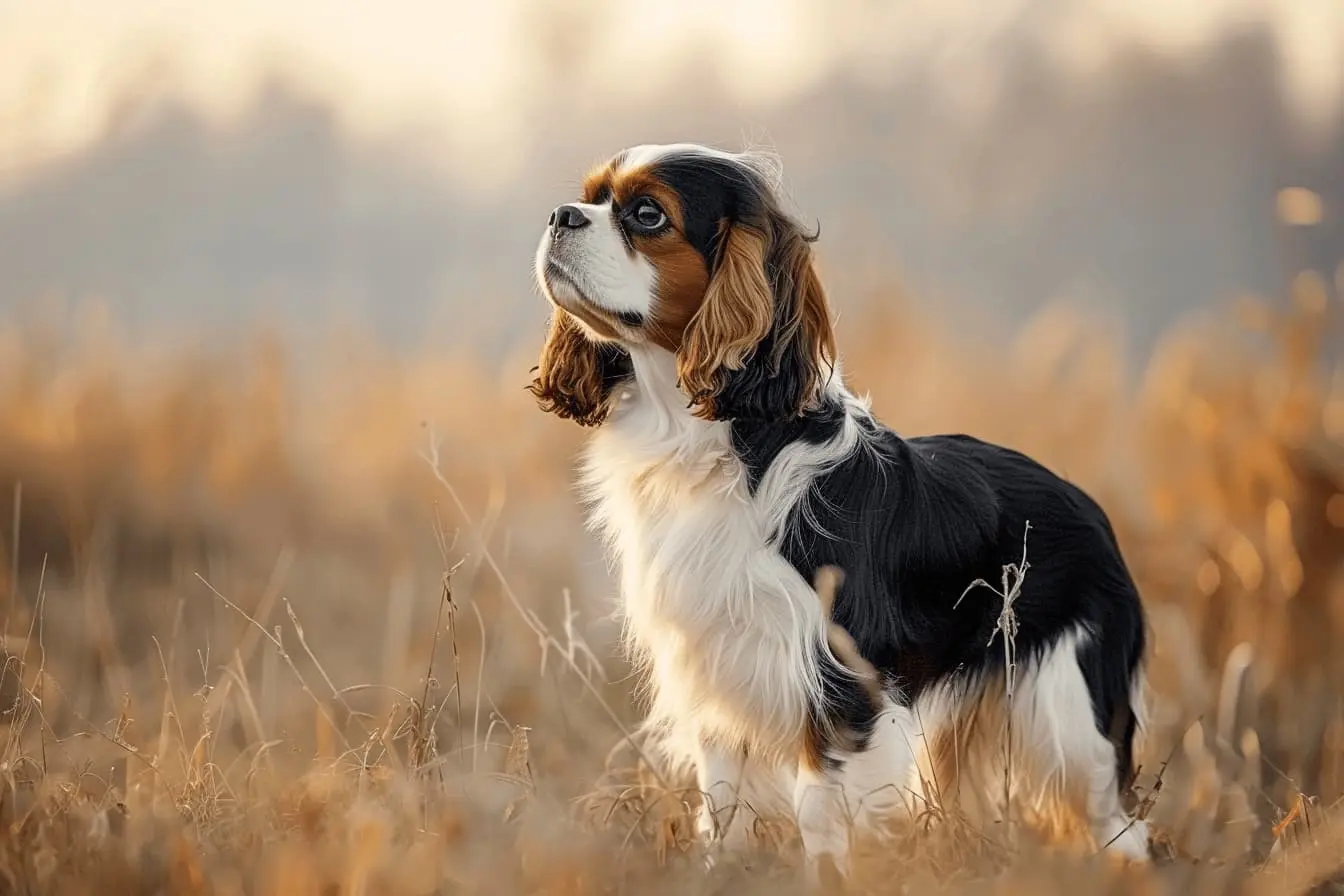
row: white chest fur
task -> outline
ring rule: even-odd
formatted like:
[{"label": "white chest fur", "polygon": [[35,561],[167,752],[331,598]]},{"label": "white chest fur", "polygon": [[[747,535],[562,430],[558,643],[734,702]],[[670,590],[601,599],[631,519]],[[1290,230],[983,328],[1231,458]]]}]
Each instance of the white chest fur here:
[{"label": "white chest fur", "polygon": [[582,479],[593,505],[593,523],[604,536],[619,570],[628,647],[646,674],[651,696],[651,721],[704,742],[751,745],[756,751],[781,754],[795,750],[810,701],[819,696],[817,645],[822,642],[823,622],[815,592],[774,547],[780,530],[814,474],[814,459],[788,450],[778,458],[753,497],[745,469],[732,450],[728,423],[702,421],[689,413],[685,396],[677,389],[672,356],[656,349],[632,352],[636,378],[588,449]]}]

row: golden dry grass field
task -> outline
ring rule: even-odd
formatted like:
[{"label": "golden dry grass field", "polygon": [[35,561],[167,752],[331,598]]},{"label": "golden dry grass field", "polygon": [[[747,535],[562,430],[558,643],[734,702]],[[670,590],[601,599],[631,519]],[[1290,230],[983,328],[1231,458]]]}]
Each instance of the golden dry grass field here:
[{"label": "golden dry grass field", "polygon": [[[241,346],[197,340],[140,346],[94,315],[72,330],[12,319],[0,333],[0,606],[4,618],[3,751],[0,761],[0,892],[18,893],[416,894],[801,892],[798,858],[786,825],[761,824],[759,853],[705,873],[689,838],[690,789],[640,762],[631,681],[616,649],[613,588],[568,486],[581,430],[537,412],[523,389],[533,358],[524,352],[494,370],[466,358],[405,358],[347,334],[299,365],[284,340],[263,334]],[[1023,449],[1092,491],[1111,514],[1151,615],[1152,724],[1140,754],[1139,794],[1164,861],[1147,871],[1118,868],[1064,838],[1004,837],[936,816],[860,844],[856,892],[1295,893],[1344,891],[1344,790],[1344,377],[1321,360],[1340,285],[1304,276],[1283,303],[1237,302],[1168,332],[1143,370],[1132,371],[1108,326],[1056,306],[998,340],[975,345],[892,295],[841,322],[848,377],[900,432],[966,431]]]}]

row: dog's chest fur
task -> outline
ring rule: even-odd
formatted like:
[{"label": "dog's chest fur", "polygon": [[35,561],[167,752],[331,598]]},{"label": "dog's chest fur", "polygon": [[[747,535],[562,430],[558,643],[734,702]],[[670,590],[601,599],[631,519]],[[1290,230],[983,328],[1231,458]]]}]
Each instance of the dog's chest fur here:
[{"label": "dog's chest fur", "polygon": [[821,608],[811,588],[773,545],[798,488],[749,490],[747,472],[733,450],[728,425],[696,419],[687,409],[685,397],[677,388],[670,355],[632,353],[637,378],[624,386],[617,409],[589,445],[582,480],[592,505],[592,523],[605,539],[619,571],[628,648],[647,678],[653,722],[708,741],[729,745],[748,744],[763,752],[794,750],[811,703],[819,696],[817,646],[822,636]]}]

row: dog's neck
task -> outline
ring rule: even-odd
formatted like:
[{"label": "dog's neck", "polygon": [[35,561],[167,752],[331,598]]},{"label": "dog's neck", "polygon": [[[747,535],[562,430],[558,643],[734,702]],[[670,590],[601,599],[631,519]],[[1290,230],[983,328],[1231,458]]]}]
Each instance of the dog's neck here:
[{"label": "dog's neck", "polygon": [[652,346],[633,346],[629,352],[635,376],[618,386],[611,415],[595,437],[594,448],[608,459],[589,469],[589,477],[603,477],[623,467],[630,469],[666,469],[668,464],[695,479],[708,476],[732,458],[732,438],[730,426],[727,422],[708,421],[696,416],[687,395],[679,388],[675,356],[664,349]]},{"label": "dog's neck", "polygon": [[635,390],[641,403],[651,405],[673,417],[694,419],[688,396],[679,388],[676,359],[673,353],[655,345],[640,345],[627,348],[634,372],[634,382],[625,386],[626,391]]}]

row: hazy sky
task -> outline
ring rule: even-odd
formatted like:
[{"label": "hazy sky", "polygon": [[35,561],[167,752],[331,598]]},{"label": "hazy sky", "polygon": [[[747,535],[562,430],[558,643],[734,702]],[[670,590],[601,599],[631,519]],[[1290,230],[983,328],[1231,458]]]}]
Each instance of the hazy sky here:
[{"label": "hazy sky", "polygon": [[[889,295],[893,281],[949,316],[954,305],[1016,321],[1053,299],[1102,307],[1146,340],[1182,312],[1235,294],[1278,290],[1288,265],[1336,266],[1344,195],[1344,128],[1321,128],[1305,141],[1298,114],[1344,117],[1344,0],[536,0],[336,0],[0,0],[0,311],[36,300],[106,301],[119,321],[210,326],[278,318],[301,330],[313,320],[346,311],[395,339],[443,338],[483,344],[545,323],[530,268],[538,230],[554,203],[570,197],[582,168],[624,145],[651,140],[762,141],[780,150],[800,214],[823,223],[822,254],[842,313]],[[1274,191],[1288,185],[1320,191],[1328,220],[1286,242],[1273,228]]]},{"label": "hazy sky", "polygon": [[186,93],[216,115],[242,108],[263,71],[279,68],[338,101],[348,127],[372,137],[409,126],[438,134],[450,157],[508,163],[508,135],[527,125],[526,102],[545,95],[545,66],[539,64],[539,20],[572,25],[572,37],[558,51],[583,75],[575,81],[598,100],[607,91],[643,91],[657,85],[690,50],[711,55],[729,88],[748,103],[784,96],[837,66],[882,75],[903,65],[942,68],[950,103],[968,109],[994,101],[996,39],[1029,30],[1068,71],[1082,74],[1100,67],[1110,50],[1136,39],[1161,49],[1189,53],[1237,22],[1271,20],[1289,63],[1288,83],[1306,112],[1330,104],[1344,85],[1344,3],[1339,0],[815,0],[680,0],[676,3],[605,0],[381,0],[377,3],[321,0],[233,0],[229,4],[159,0],[0,0],[0,179],[95,139],[112,116],[113,104],[129,80],[161,77],[166,89]]}]

